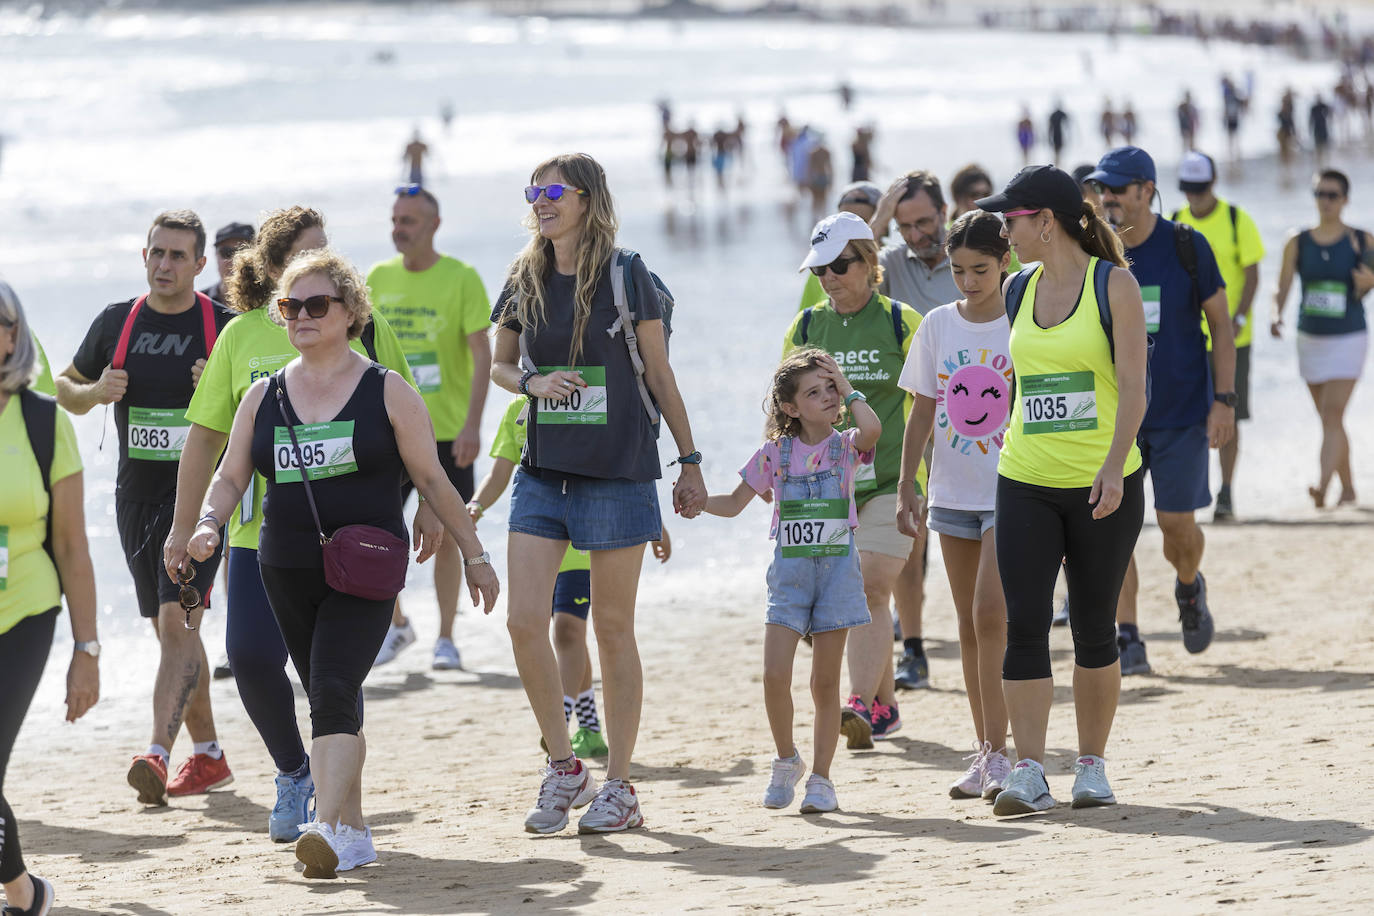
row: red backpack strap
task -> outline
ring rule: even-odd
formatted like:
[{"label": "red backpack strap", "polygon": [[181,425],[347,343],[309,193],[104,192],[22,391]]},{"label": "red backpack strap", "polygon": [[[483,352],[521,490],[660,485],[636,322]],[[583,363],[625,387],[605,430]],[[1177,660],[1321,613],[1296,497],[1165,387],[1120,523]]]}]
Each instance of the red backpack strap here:
[{"label": "red backpack strap", "polygon": [[206,357],[208,357],[217,339],[217,331],[213,301],[203,293],[196,291],[195,295],[201,311],[205,344]]},{"label": "red backpack strap", "polygon": [[123,324],[111,363],[111,368],[119,370],[124,368],[133,327],[139,310],[147,299],[146,294],[136,299]]}]

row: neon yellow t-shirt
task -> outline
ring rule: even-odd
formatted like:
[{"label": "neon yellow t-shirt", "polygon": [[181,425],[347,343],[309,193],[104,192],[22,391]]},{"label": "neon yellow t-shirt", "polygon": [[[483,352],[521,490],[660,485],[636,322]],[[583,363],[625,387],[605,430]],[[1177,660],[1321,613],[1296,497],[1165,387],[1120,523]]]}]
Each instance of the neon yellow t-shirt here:
[{"label": "neon yellow t-shirt", "polygon": [[54,379],[51,370],[51,365],[41,344],[35,334],[32,339],[38,352],[38,373],[34,381],[30,386],[31,390],[54,397],[56,397],[56,389]]},{"label": "neon yellow t-shirt", "polygon": [[418,272],[406,270],[401,255],[373,266],[366,279],[374,307],[386,317],[396,334],[430,414],[438,441],[451,441],[457,437],[467,418],[475,364],[467,336],[489,328],[491,307],[485,287],[475,269],[456,259],[445,255],[431,268]]},{"label": "neon yellow t-shirt", "polygon": [[[522,396],[517,396],[506,409],[490,450],[490,456],[494,459],[504,459],[515,465],[519,464],[528,432],[520,415],[527,399]],[[589,551],[575,549],[570,543],[558,572],[590,569],[590,560]]]},{"label": "neon yellow t-shirt", "polygon": [[[187,420],[225,435],[231,431],[235,413],[248,388],[259,379],[272,375],[299,354],[291,344],[286,328],[273,322],[266,308],[259,308],[232,319],[220,333],[186,412]],[[261,521],[261,502],[266,480],[255,474],[237,512],[231,513],[229,546],[256,549]],[[415,384],[396,336],[382,316],[374,313],[375,340],[378,362],[403,376],[408,383]],[[365,356],[367,352],[360,340],[353,340],[350,347]]]},{"label": "neon yellow t-shirt", "polygon": [[[7,632],[25,618],[45,612],[61,603],[57,572],[51,559],[43,548],[50,504],[22,417],[18,394],[11,396],[0,414],[0,478],[6,482],[0,489],[0,635]],[[54,454],[50,477],[53,484],[83,470],[74,430],[66,411],[58,409],[56,418]]]},{"label": "neon yellow t-shirt", "polygon": [[[1237,218],[1233,233],[1228,202],[1218,198],[1217,204],[1205,218],[1194,217],[1190,209],[1185,206],[1175,214],[1174,219],[1192,226],[1206,238],[1212,249],[1225,284],[1230,316],[1235,317],[1243,290],[1245,269],[1262,261],[1265,251],[1259,231],[1253,219],[1245,210],[1237,208]],[[1254,318],[1252,313],[1236,337],[1236,347],[1250,346],[1253,340]],[[1204,314],[1202,324],[1208,347],[1211,351],[1210,329]]]}]

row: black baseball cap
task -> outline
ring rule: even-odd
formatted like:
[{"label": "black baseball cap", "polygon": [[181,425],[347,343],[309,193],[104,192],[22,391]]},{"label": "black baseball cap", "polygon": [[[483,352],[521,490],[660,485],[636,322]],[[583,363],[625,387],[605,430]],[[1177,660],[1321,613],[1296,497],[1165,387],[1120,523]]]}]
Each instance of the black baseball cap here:
[{"label": "black baseball cap", "polygon": [[1000,193],[976,201],[976,206],[985,211],[1000,213],[1024,209],[1049,209],[1073,223],[1081,218],[1083,198],[1079,183],[1069,174],[1051,165],[1027,166],[1014,176]]},{"label": "black baseball cap", "polygon": [[214,242],[215,247],[229,240],[241,240],[252,242],[255,238],[255,231],[252,225],[237,222],[233,222],[222,227],[217,231]]}]

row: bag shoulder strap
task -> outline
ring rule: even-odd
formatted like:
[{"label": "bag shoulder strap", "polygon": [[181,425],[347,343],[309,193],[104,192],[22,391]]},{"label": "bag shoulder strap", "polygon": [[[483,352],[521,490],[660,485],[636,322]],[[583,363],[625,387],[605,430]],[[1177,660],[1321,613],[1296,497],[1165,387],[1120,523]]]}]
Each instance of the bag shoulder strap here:
[{"label": "bag shoulder strap", "polygon": [[1036,268],[1027,266],[1012,276],[1011,281],[1007,289],[1005,306],[1008,319],[1009,327],[1014,326],[1015,320],[1023,299],[1030,278]]},{"label": "bag shoulder strap", "polygon": [[898,348],[900,349],[904,343],[906,335],[906,330],[902,318],[902,309],[905,304],[893,299],[890,306],[892,323]]},{"label": "bag shoulder strap", "polygon": [[[651,424],[657,424],[660,419],[660,413],[644,379],[646,370],[639,350],[633,313],[629,301],[629,291],[635,287],[630,273],[633,260],[638,255],[626,249],[617,249],[611,260],[611,271],[610,275],[614,305],[617,311],[619,328],[623,334],[629,357],[633,368],[640,397]],[[608,331],[613,337],[616,329],[614,324]]]},{"label": "bag shoulder strap", "polygon": [[285,388],[284,370],[279,370],[273,377],[278,407],[292,443],[292,447],[310,508],[319,535],[321,547],[328,544],[330,540],[323,531],[309,479],[309,475],[294,429],[293,414]]},{"label": "bag shoulder strap", "polygon": [[365,350],[369,358],[374,362],[379,362],[377,354],[376,343],[376,327],[374,319],[369,319],[362,331],[359,339]]},{"label": "bag shoulder strap", "polygon": [[1228,204],[1228,208],[1232,233],[1233,246],[1237,252],[1237,256],[1239,256],[1238,217],[1238,210],[1235,204]]},{"label": "bag shoulder strap", "polygon": [[111,368],[119,370],[124,369],[133,328],[138,314],[146,300],[148,296],[142,295],[135,300],[123,323],[121,330],[111,362]]},{"label": "bag shoulder strap", "polygon": [[217,339],[217,328],[215,318],[215,309],[213,300],[207,295],[197,291],[195,294],[201,313],[206,355],[208,357]]},{"label": "bag shoulder strap", "polygon": [[[19,391],[20,407],[28,438],[39,469],[44,490],[51,496],[51,470],[55,455],[55,444],[57,405],[54,398],[24,388]],[[53,562],[54,568],[58,569],[53,546],[53,513],[50,501],[43,547]],[[59,589],[61,588],[59,569]]]},{"label": "bag shoulder strap", "polygon": [[1188,224],[1180,222],[1174,222],[1174,239],[1177,258],[1189,276],[1190,282],[1191,299],[1193,304],[1200,307],[1201,298],[1198,291],[1199,277],[1199,270],[1197,254],[1194,239],[1195,230]]},{"label": "bag shoulder strap", "polygon": [[1093,280],[1094,292],[1099,314],[1100,323],[1106,336],[1109,349],[1113,363],[1115,363],[1115,355],[1113,321],[1109,299],[1108,289],[1111,272],[1115,265],[1110,261],[1099,259],[1095,263],[1093,273]]},{"label": "bag shoulder strap", "polygon": [[813,315],[813,307],[807,307],[802,313],[800,328],[801,345],[808,344],[809,336],[809,328]]}]

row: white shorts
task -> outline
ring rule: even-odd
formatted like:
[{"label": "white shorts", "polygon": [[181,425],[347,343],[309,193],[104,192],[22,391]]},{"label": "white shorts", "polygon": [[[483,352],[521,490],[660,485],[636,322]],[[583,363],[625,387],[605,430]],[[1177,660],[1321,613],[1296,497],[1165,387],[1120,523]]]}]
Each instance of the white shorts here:
[{"label": "white shorts", "polygon": [[1364,330],[1341,334],[1317,335],[1298,332],[1297,347],[1300,375],[1307,384],[1319,384],[1336,380],[1355,380],[1361,376],[1368,348],[1368,332]]}]

